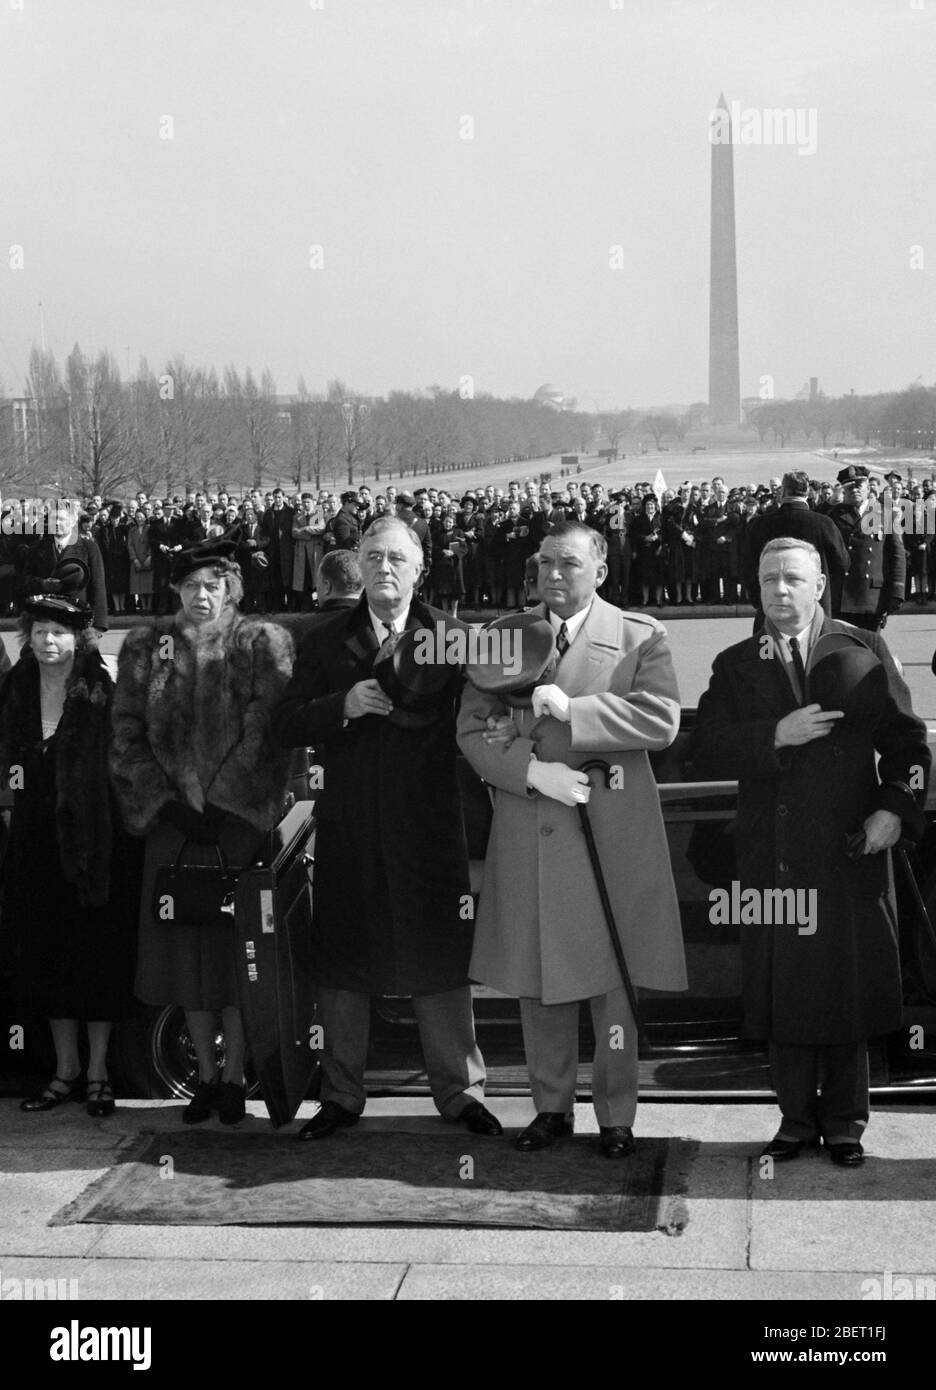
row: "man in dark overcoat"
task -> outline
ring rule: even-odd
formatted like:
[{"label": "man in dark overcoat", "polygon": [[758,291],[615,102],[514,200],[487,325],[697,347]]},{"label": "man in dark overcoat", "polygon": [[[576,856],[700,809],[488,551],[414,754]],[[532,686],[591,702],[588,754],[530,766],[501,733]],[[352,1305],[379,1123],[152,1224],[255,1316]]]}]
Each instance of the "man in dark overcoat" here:
[{"label": "man in dark overcoat", "polygon": [[894,513],[887,513],[877,501],[869,497],[869,472],[864,466],[852,464],[842,470],[837,476],[844,489],[844,500],[832,508],[830,517],[841,533],[849,555],[849,567],[843,580],[832,586],[832,613],[855,626],[872,631],[882,630],[889,615],[899,610],[905,598],[906,554],[901,535],[893,523]]},{"label": "man in dark overcoat", "polygon": [[765,630],[717,656],[708,690],[700,701],[691,754],[701,776],[738,779],[737,852],[740,928],[746,1034],[769,1040],[772,1074],[782,1116],[780,1130],[763,1154],[780,1162],[825,1139],[834,1163],[852,1167],[862,1162],[861,1137],[869,1116],[867,1040],[901,1026],[901,986],[896,913],[888,852],[901,837],[920,838],[930,761],[924,723],[913,714],[909,692],[882,637],[827,617],[819,604],[825,581],[816,549],[798,538],[775,538],[761,553],[759,579],[765,615]]},{"label": "man in dark overcoat", "polygon": [[75,600],[89,605],[93,613],[93,628],[99,634],[106,632],[108,624],[107,597],[103,558],[97,543],[93,539],[79,535],[78,518],[80,509],[76,501],[60,500],[55,506],[51,532],[25,546],[21,556],[22,570],[22,590],[25,595],[36,592],[43,581],[49,580],[57,566],[63,561],[73,559],[81,561],[88,569],[88,585],[73,595]]},{"label": "man in dark overcoat", "polygon": [[472,945],[472,912],[465,833],[456,779],[455,713],[462,681],[462,666],[451,662],[431,709],[420,717],[395,706],[374,675],[375,662],[386,657],[408,629],[428,629],[436,659],[441,658],[439,631],[466,633],[464,624],[412,598],[422,569],[422,548],[411,530],[398,519],[380,518],[371,525],[358,554],[365,590],[357,606],[316,620],[302,640],[292,679],[274,713],[273,728],[285,746],[313,746],[323,770],[323,790],[319,800],[314,893],[314,967],[323,1038],[321,1109],[301,1130],[302,1139],[320,1139],[357,1122],[367,1100],[363,1081],[372,995],[412,996],[433,1097],[441,1114],[481,1134],[501,1134],[500,1123],[482,1105],[485,1072],[475,1036],[467,969]]},{"label": "man in dark overcoat", "polygon": [[811,509],[808,502],[809,479],[805,471],[788,471],[783,477],[779,505],[775,510],[755,516],[746,530],[742,554],[742,579],[756,609],[755,627],[759,629],[764,619],[757,577],[760,554],[767,542],[777,537],[793,537],[808,541],[818,550],[826,583],[820,600],[823,610],[831,616],[831,599],[832,579],[839,587],[849,567],[849,556],[840,530],[828,516]]},{"label": "man in dark overcoat", "polygon": [[294,567],[294,543],[292,535],[295,513],[286,503],[285,495],[282,488],[276,488],[272,495],[272,505],[264,511],[260,519],[261,532],[267,543],[265,548],[270,570],[270,601],[273,612],[288,612]]}]

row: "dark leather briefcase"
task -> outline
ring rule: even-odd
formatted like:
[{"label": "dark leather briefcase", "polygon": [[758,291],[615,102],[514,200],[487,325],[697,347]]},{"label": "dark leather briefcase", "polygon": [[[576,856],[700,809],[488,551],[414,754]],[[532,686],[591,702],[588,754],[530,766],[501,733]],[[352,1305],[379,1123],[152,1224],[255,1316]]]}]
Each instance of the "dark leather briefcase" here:
[{"label": "dark leather briefcase", "polygon": [[311,940],[311,875],[315,829],[312,801],[298,801],[273,831],[260,861],[241,870],[237,880],[234,922],[239,1002],[243,1015],[248,1049],[273,1126],[289,1123],[306,1095],[318,1062],[312,1032],[316,1011],[310,962]]}]

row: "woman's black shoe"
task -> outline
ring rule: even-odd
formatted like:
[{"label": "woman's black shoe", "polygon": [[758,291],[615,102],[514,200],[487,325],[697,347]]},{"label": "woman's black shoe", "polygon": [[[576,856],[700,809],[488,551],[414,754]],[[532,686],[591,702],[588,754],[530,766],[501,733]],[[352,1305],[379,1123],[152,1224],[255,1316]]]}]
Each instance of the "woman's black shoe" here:
[{"label": "woman's black shoe", "polygon": [[95,1081],[89,1079],[87,1089],[87,1112],[89,1116],[96,1118],[108,1117],[115,1113],[115,1103],[113,1090],[109,1080]]},{"label": "woman's black shoe", "polygon": [[[26,1112],[39,1112],[51,1110],[70,1100],[80,1099],[81,1082],[80,1075],[70,1080],[55,1076],[49,1084],[38,1094],[21,1102],[20,1110]],[[53,1090],[54,1083],[67,1087],[65,1091]]]},{"label": "woman's black shoe", "polygon": [[246,1114],[245,1102],[246,1098],[246,1086],[222,1081],[219,1088],[217,1106],[219,1120],[223,1124],[229,1125],[238,1123],[244,1119]]},{"label": "woman's black shoe", "polygon": [[213,1110],[217,1109],[219,1087],[217,1081],[208,1082],[198,1081],[193,1097],[184,1111],[182,1117],[183,1122],[190,1124],[202,1123],[210,1118]]}]

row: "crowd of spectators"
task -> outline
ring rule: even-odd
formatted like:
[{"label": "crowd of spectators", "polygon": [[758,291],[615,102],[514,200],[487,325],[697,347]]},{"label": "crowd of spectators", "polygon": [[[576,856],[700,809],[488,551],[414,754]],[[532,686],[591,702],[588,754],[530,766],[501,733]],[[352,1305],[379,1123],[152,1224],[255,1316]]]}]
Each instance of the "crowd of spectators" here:
[{"label": "crowd of spectators", "polygon": [[[576,479],[542,482],[529,479],[454,493],[443,488],[423,487],[412,493],[389,485],[378,493],[366,485],[339,493],[251,489],[240,497],[196,491],[159,500],[138,492],[132,501],[83,498],[71,538],[99,551],[106,611],[111,614],[169,614],[176,604],[168,580],[172,555],[204,539],[225,535],[235,542],[244,580],[243,611],[258,613],[314,611],[318,565],[332,550],[356,551],[371,520],[386,513],[401,516],[419,537],[424,555],[423,597],[448,611],[520,608],[529,596],[524,586],[526,564],[556,522],[581,519],[607,538],[609,571],[601,595],[622,608],[757,602],[749,540],[752,523],[781,505],[781,479],[731,488],[718,476],[657,493],[649,481],[607,490],[602,483]],[[918,507],[921,522],[902,536],[907,554],[906,599],[933,600],[936,589],[936,538],[930,513],[936,505],[936,484],[930,479],[914,484],[893,473],[870,480],[870,497],[902,504],[897,519]],[[17,502],[3,504],[0,543],[0,616],[18,612],[36,538],[16,526]],[[808,508],[829,515],[844,499],[842,483],[803,478]]]}]

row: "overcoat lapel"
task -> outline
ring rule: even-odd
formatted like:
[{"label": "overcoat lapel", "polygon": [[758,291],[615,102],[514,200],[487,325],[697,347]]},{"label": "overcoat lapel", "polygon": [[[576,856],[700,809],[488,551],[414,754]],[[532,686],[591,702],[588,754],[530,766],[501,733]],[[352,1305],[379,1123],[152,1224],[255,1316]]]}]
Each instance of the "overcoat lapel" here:
[{"label": "overcoat lapel", "polygon": [[353,611],[344,642],[345,647],[351,652],[355,659],[369,674],[379,647],[371,622],[366,598],[362,597],[357,609]]},{"label": "overcoat lapel", "polygon": [[556,683],[570,697],[588,693],[609,668],[618,664],[621,650],[620,611],[606,604],[596,595],[585,621],[558,668]]}]

